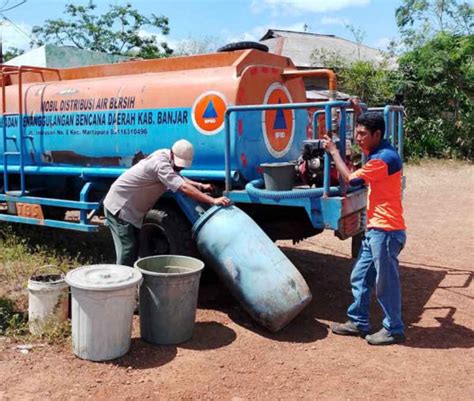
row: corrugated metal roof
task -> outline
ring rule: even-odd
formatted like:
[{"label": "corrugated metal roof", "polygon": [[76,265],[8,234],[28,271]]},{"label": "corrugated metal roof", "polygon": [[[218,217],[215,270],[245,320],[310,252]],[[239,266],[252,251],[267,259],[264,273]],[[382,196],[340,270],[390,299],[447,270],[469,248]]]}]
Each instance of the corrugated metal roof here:
[{"label": "corrugated metal roof", "polygon": [[[311,57],[315,50],[333,52],[350,61],[364,60],[379,63],[384,60],[384,55],[381,51],[346,39],[340,38],[334,35],[328,35],[270,29],[259,41],[268,46],[270,52],[284,55],[292,59],[296,66],[300,68],[322,68],[326,66],[319,59]],[[396,68],[396,60],[389,60],[389,68]]]}]

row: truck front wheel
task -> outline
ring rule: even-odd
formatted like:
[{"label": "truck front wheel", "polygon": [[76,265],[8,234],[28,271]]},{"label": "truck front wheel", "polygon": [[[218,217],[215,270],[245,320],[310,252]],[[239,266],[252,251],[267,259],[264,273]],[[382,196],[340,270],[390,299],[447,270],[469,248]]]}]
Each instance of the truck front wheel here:
[{"label": "truck front wheel", "polygon": [[156,255],[183,255],[197,257],[199,254],[192,238],[191,229],[191,225],[181,211],[174,204],[159,205],[159,209],[153,209],[149,211],[145,217],[143,226],[140,232],[140,246],[139,253],[140,257]]}]

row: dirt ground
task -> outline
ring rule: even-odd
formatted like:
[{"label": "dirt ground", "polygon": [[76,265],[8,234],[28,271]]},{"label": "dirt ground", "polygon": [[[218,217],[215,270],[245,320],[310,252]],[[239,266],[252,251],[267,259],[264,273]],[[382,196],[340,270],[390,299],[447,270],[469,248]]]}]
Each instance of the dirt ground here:
[{"label": "dirt ground", "polygon": [[[405,204],[409,242],[401,255],[401,272],[404,320],[407,326],[406,344],[387,347],[371,347],[363,339],[335,336],[327,328],[332,321],[345,321],[345,309],[350,301],[349,276],[352,264],[349,242],[336,239],[329,232],[293,246],[290,241],[278,244],[300,270],[311,287],[314,299],[307,309],[280,333],[270,334],[256,326],[220,284],[213,283],[201,285],[197,323],[192,341],[178,346],[152,346],[140,341],[137,316],[130,352],[120,359],[105,363],[94,363],[75,358],[68,345],[35,347],[27,354],[20,353],[8,339],[0,340],[0,400],[57,399],[132,400],[144,399],[289,400],[297,399],[372,400],[459,400],[472,399],[474,392],[474,319],[472,278],[474,267],[474,166],[432,162],[405,168],[408,177]],[[373,325],[379,328],[381,316],[379,308],[374,304]]]}]

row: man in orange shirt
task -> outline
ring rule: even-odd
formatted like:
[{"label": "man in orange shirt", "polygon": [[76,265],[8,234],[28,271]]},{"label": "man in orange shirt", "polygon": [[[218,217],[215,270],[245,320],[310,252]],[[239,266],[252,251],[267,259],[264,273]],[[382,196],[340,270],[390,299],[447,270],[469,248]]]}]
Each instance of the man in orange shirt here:
[{"label": "man in orange shirt", "polygon": [[[401,198],[401,184],[402,162],[396,149],[384,139],[385,123],[381,113],[367,112],[356,117],[355,140],[367,157],[367,163],[360,169],[352,173],[343,161],[335,144],[327,135],[324,139],[325,150],[330,153],[340,174],[346,182],[352,185],[366,184],[369,188],[367,213],[368,217],[367,231],[351,275],[351,284],[354,301],[349,307],[347,313],[349,320],[341,324],[336,323],[332,327],[333,334],[363,336],[371,345],[385,345],[404,342],[405,338],[404,333],[404,325],[401,318],[401,301],[398,256],[406,241],[405,228]],[[385,315],[382,330],[370,335],[369,315],[370,293],[375,288],[377,299]],[[352,101],[356,114],[360,111],[357,102]]]}]

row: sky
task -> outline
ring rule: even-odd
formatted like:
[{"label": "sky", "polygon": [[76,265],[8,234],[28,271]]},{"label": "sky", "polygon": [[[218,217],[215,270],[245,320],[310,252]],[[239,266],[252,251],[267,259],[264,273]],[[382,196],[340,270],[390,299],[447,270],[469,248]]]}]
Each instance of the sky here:
[{"label": "sky", "polygon": [[[363,43],[371,47],[385,49],[390,40],[399,37],[395,19],[395,11],[402,0],[170,0],[128,0],[131,4],[143,14],[163,15],[169,18],[170,33],[163,39],[173,48],[177,48],[190,39],[205,41],[218,45],[244,40],[258,41],[268,29],[277,29],[303,31],[305,24],[309,33],[331,34],[354,41],[354,36],[346,26],[350,25],[364,32]],[[28,0],[23,4],[2,14],[5,18],[1,23],[4,50],[14,46],[21,49],[29,49],[30,34],[32,26],[41,25],[48,19],[64,18],[65,0]],[[128,1],[114,0],[95,0],[98,7],[97,12],[101,14],[107,10],[110,4],[123,4]],[[12,6],[23,0],[0,0],[0,11]],[[142,34],[157,34],[153,29],[146,28]],[[87,0],[72,0],[73,4],[86,4]]]}]

